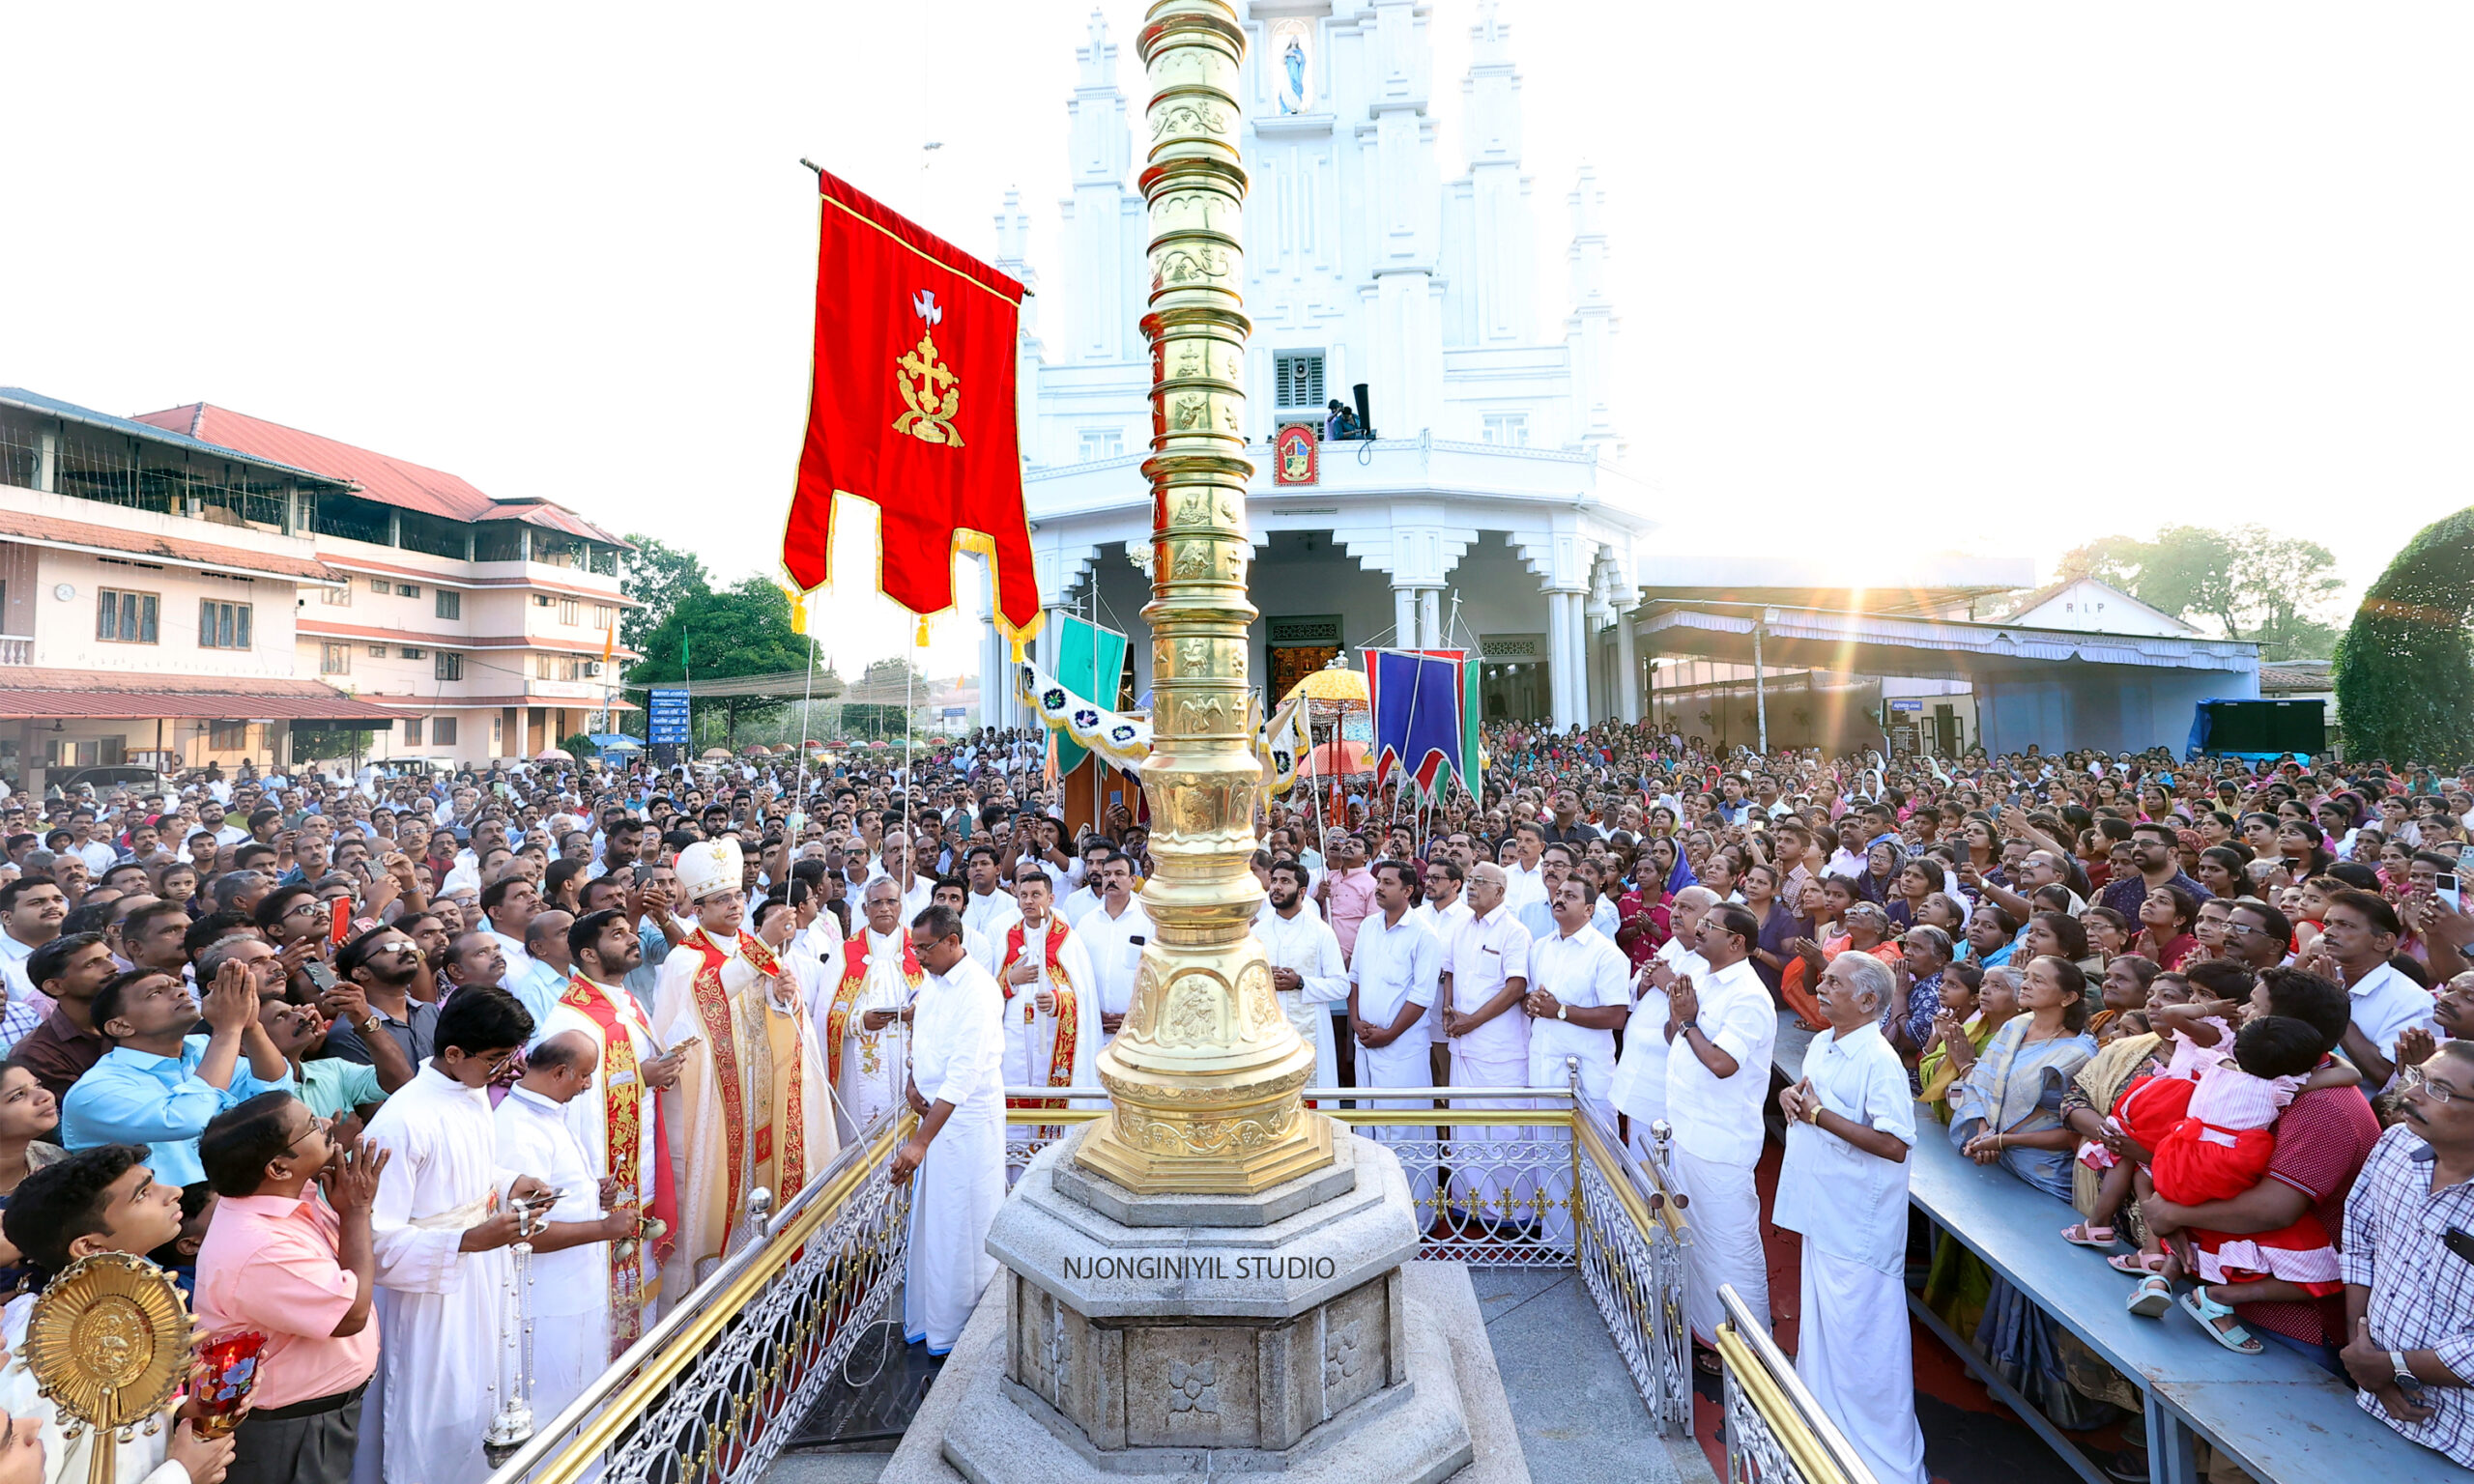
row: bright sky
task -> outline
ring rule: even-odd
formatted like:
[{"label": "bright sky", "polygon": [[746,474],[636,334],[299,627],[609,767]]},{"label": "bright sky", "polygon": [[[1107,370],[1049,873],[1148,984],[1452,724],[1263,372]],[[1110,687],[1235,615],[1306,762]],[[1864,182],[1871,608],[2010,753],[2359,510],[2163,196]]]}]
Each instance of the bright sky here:
[{"label": "bright sky", "polygon": [[[1620,315],[1620,416],[1661,520],[1685,528],[1722,513],[1766,539],[1851,548],[1851,530],[1906,545],[2052,556],[2087,536],[2183,519],[2316,535],[2359,585],[2422,524],[2466,504],[2474,356],[2472,9],[2460,4],[1700,5],[1504,0],[1524,88],[1546,313],[1563,300],[1564,197],[1584,156],[1607,184]],[[805,405],[815,204],[804,154],[982,254],[1004,187],[1023,188],[1047,291],[1064,288],[1051,242],[1066,177],[1064,109],[1089,0],[950,0],[938,5],[16,7],[0,114],[12,183],[0,264],[13,301],[0,341],[0,379],[120,414],[203,399],[455,471],[492,493],[547,495],[618,530],[644,529],[696,549],[725,580],[773,568]],[[907,642],[908,627],[878,599],[820,598],[816,621],[846,673]],[[1434,96],[1448,178],[1474,0],[1434,0]],[[1135,105],[1136,0],[1105,0]],[[944,621],[930,658],[938,675],[972,664],[969,625]]]}]

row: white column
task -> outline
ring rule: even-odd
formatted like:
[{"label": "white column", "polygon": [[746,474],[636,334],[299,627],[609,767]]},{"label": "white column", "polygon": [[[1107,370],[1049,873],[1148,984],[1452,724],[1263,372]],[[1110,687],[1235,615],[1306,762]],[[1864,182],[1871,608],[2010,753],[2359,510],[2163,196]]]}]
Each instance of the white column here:
[{"label": "white column", "polygon": [[1576,639],[1574,616],[1581,596],[1577,592],[1551,590],[1547,591],[1551,720],[1558,732],[1571,727],[1578,719],[1581,706],[1574,699],[1583,660]]},{"label": "white column", "polygon": [[1395,634],[1391,642],[1391,647],[1411,648],[1419,647],[1419,593],[1413,585],[1395,584],[1393,588],[1395,612]]},{"label": "white column", "polygon": [[1642,675],[1634,630],[1634,614],[1628,607],[1619,607],[1616,614],[1616,650],[1618,672],[1618,715],[1626,724],[1637,724],[1643,717]]},{"label": "white column", "polygon": [[1572,651],[1581,659],[1575,670],[1572,699],[1576,722],[1585,727],[1592,720],[1590,703],[1594,651],[1585,593],[1575,593],[1570,596],[1568,612],[1573,630]]},{"label": "white column", "polygon": [[1448,647],[1452,642],[1451,637],[1443,631],[1440,606],[1441,588],[1427,587],[1420,590],[1419,594],[1422,647]]}]

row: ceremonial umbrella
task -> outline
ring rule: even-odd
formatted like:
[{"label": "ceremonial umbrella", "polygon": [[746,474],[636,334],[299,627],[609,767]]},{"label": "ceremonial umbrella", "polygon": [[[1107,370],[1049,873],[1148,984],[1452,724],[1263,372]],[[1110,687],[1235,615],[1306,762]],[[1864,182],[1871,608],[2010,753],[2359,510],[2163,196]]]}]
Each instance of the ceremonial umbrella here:
[{"label": "ceremonial umbrella", "polygon": [[1313,746],[1298,771],[1324,777],[1346,776],[1372,773],[1373,764],[1363,744],[1337,738]]},{"label": "ceremonial umbrella", "polygon": [[548,747],[533,755],[533,761],[574,761],[572,754],[561,748]]}]

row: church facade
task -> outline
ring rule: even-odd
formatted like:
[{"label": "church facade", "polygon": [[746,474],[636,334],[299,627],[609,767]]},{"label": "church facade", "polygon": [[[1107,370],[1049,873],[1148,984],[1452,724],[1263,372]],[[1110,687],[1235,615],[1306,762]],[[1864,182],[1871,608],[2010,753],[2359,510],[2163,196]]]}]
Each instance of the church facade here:
[{"label": "church facade", "polygon": [[[1306,671],[1365,644],[1466,648],[1480,661],[1485,717],[1566,726],[1610,716],[1639,721],[1657,674],[1641,640],[1644,604],[1674,584],[1701,586],[1699,562],[1661,531],[1649,486],[1632,466],[1611,375],[1621,325],[1609,281],[1603,189],[1586,166],[1563,189],[1542,193],[1524,167],[1521,83],[1510,23],[1492,0],[1476,7],[1468,68],[1455,86],[1459,148],[1443,157],[1430,42],[1435,7],[1421,0],[1254,0],[1247,7],[1245,299],[1253,326],[1247,371],[1253,605],[1250,675],[1275,699]],[[1020,411],[1028,511],[1043,607],[1083,614],[1130,636],[1122,701],[1149,690],[1146,451],[1151,372],[1138,321],[1148,292],[1144,206],[1132,182],[1140,152],[1115,43],[1094,14],[1068,107],[1072,195],[1061,204],[1057,271],[1026,260],[1031,218],[1014,191],[997,218],[998,266],[1035,287],[1020,337]],[[2025,560],[1932,574],[1932,591],[1998,591],[2029,583]],[[1325,442],[1326,405],[1364,385],[1371,438]],[[1813,592],[1803,573],[1740,571],[1725,585],[1745,595]],[[1539,263],[1537,211],[1562,215],[1563,265]],[[1021,726],[1024,713],[1003,686],[985,687],[984,721]],[[986,669],[999,674],[1005,654],[990,631]]]}]

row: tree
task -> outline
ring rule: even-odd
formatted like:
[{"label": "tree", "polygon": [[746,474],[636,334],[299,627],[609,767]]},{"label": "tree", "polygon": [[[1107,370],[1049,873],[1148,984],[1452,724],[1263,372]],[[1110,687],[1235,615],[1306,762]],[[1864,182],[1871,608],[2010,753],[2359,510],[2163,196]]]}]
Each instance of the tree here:
[{"label": "tree", "polygon": [[630,533],[625,538],[635,549],[621,555],[621,593],[644,606],[625,610],[620,628],[620,643],[640,653],[650,653],[647,642],[669,618],[679,602],[690,596],[710,594],[709,578],[700,558],[643,533]]},{"label": "tree", "polygon": [[2424,528],[2367,589],[2352,622],[2336,647],[2333,678],[2349,757],[2381,758],[2400,766],[2418,761],[2448,767],[2465,756],[2474,740],[2474,645],[2469,645],[2467,623],[2474,618],[2474,507]]},{"label": "tree", "polygon": [[[640,648],[646,656],[629,669],[626,682],[633,688],[681,683],[688,675],[681,659],[691,660],[696,678],[709,680],[804,670],[815,664],[815,642],[791,629],[789,601],[781,588],[762,578],[751,577],[723,591],[689,592],[677,599],[665,621],[647,635]],[[725,719],[725,738],[734,742],[740,720],[770,714],[795,696],[719,697],[699,700],[693,709],[701,717],[720,713]]]},{"label": "tree", "polygon": [[2151,541],[2114,534],[2073,548],[2057,563],[2057,575],[2065,579],[2087,577],[2122,588],[2148,605],[2187,621],[2208,619],[2223,637],[2258,642],[2269,661],[2326,655],[2335,640],[2335,629],[2315,614],[2342,588],[2331,553],[2316,542],[2276,535],[2255,525],[2228,530],[2178,525],[2160,529]]}]

